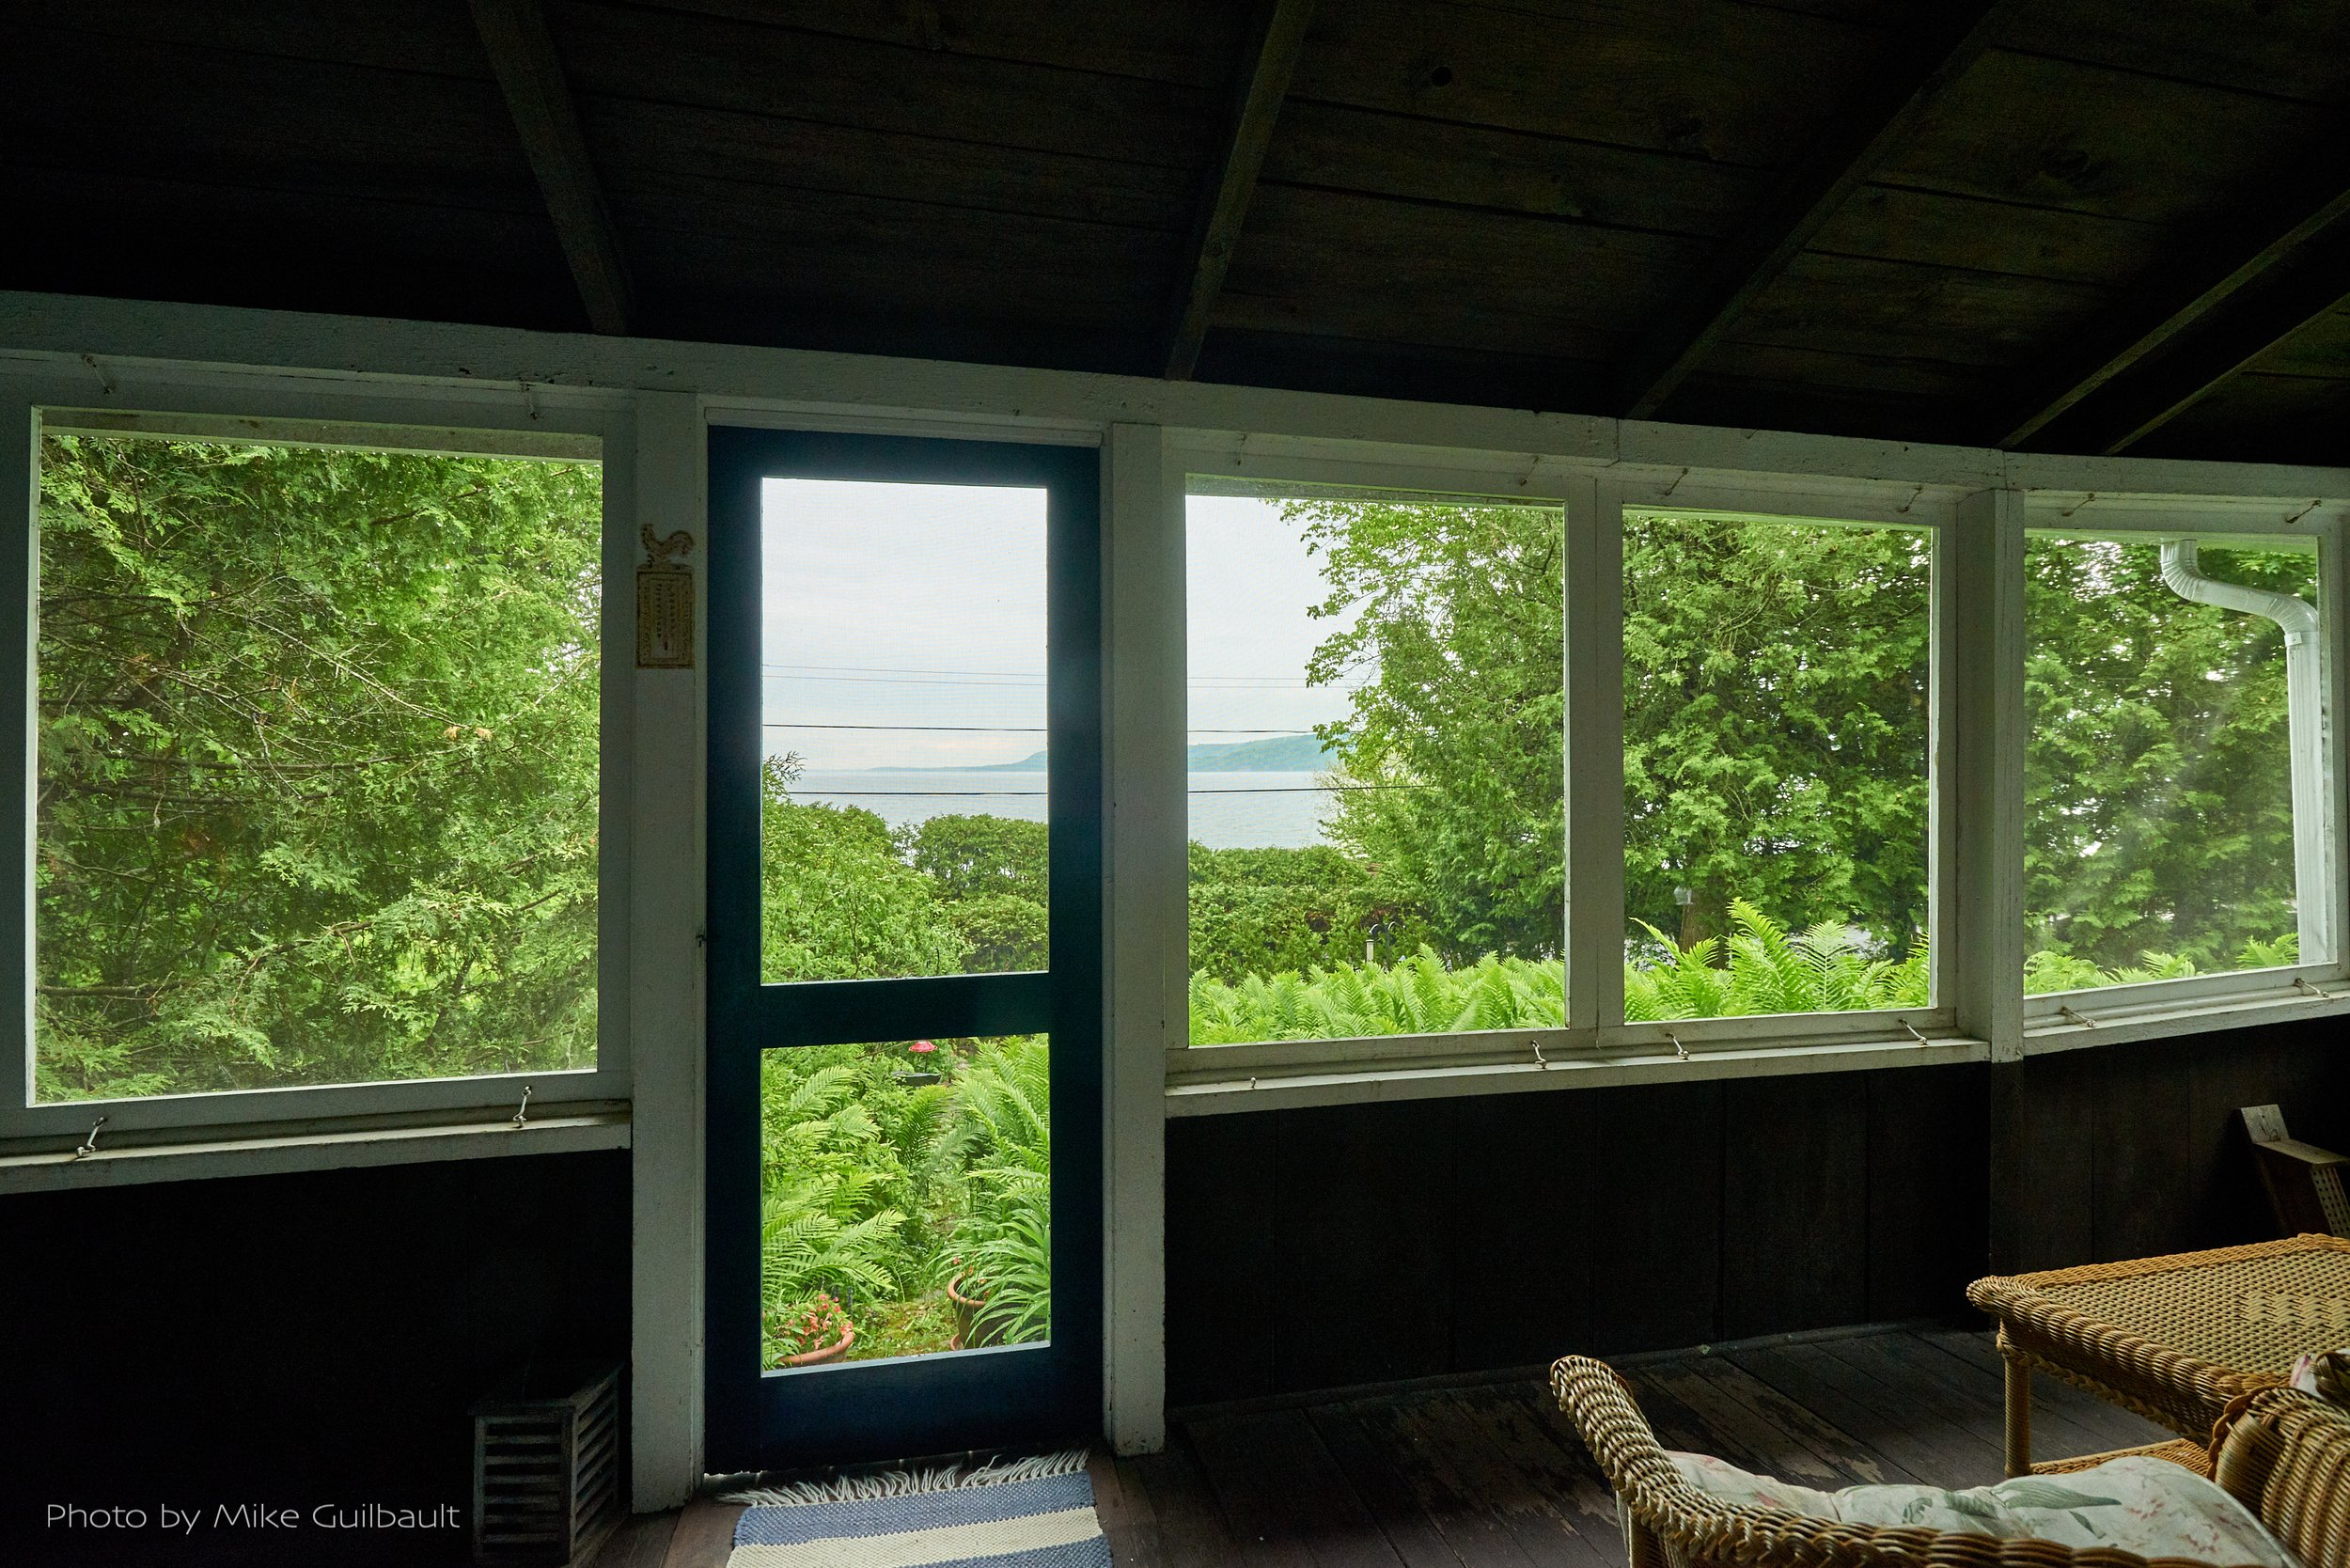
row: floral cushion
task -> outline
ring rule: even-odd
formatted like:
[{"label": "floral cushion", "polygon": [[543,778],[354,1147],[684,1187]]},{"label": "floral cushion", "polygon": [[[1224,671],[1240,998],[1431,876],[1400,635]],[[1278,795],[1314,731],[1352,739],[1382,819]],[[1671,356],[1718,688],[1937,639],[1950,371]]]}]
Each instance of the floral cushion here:
[{"label": "floral cushion", "polygon": [[1711,1456],[1672,1452],[1672,1461],[1690,1483],[1726,1502],[1884,1528],[1912,1527],[2003,1538],[2040,1538],[2076,1547],[2111,1547],[2147,1558],[2184,1558],[2215,1564],[2295,1568],[2295,1560],[2246,1508],[2217,1485],[2179,1465],[2145,1457],[2118,1458],[2088,1469],[2060,1475],[2017,1477],[1990,1486],[1953,1491],[1919,1485],[1859,1485],[1830,1493],[1750,1473]]},{"label": "floral cushion", "polygon": [[2305,1353],[2295,1361],[2288,1379],[2293,1388],[2350,1408],[2350,1346],[2331,1351]]}]

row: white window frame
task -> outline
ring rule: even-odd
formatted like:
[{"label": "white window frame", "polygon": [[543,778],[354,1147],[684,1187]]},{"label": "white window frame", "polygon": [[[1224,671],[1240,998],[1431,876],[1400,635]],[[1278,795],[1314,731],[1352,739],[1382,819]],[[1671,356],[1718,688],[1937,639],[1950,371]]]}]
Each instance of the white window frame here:
[{"label": "white window frame", "polygon": [[[2078,492],[2038,492],[2028,496],[2024,512],[2027,534],[2143,543],[2186,537],[2248,536],[2252,541],[2308,540],[2316,550],[2321,640],[2321,701],[2326,714],[2327,925],[2334,951],[2324,961],[2022,996],[2026,1052],[2036,1053],[2157,1037],[2197,1027],[2232,1027],[2325,1011],[2350,983],[2350,879],[2343,867],[2350,793],[2345,788],[2346,738],[2338,713],[2344,650],[2344,525],[2350,507],[2313,501],[2282,506],[2272,500]],[[2013,853],[2021,869],[2021,828]]]},{"label": "white window frame", "polygon": [[[1325,444],[1180,431],[1170,437],[1168,504],[1180,516],[1197,479],[1426,494],[1433,498],[1561,507],[1567,529],[1562,653],[1567,698],[1566,1027],[1192,1046],[1187,1042],[1170,1050],[1168,1084],[1202,1109],[1221,1090],[1248,1088],[1245,1105],[1261,1105],[1269,1079],[1292,1092],[1317,1082],[1342,1095],[1349,1077],[1415,1081],[1443,1073],[1543,1077],[1554,1070],[1748,1058],[1759,1050],[1893,1051],[1899,1059],[1981,1058],[1986,1047],[1960,1029],[1951,977],[1957,960],[1942,939],[1956,810],[1954,771],[1933,765],[1952,722],[1952,691],[1937,674],[1930,705],[1928,869],[1936,1000],[1929,1007],[1629,1024],[1623,1017],[1622,554],[1623,511],[1643,507],[1798,521],[1809,518],[1924,528],[1932,536],[1935,584],[1966,487],[1807,476],[1707,475],[1691,469],[1599,476],[1574,460],[1447,451],[1436,463],[1332,454]],[[1938,587],[1934,597],[1937,656],[1953,612]]]},{"label": "white window frame", "polygon": [[[17,995],[22,1046],[0,1054],[0,1163],[52,1162],[96,1132],[102,1153],[140,1158],[90,1179],[152,1179],[160,1152],[373,1138],[377,1156],[431,1157],[449,1151],[423,1134],[437,1128],[511,1127],[527,1085],[531,1094],[519,1149],[624,1145],[631,1084],[628,1017],[631,707],[618,672],[632,669],[635,547],[633,430],[626,400],[523,384],[421,391],[290,373],[91,368],[87,375],[0,374],[0,416],[12,435],[0,451],[0,489],[24,499],[0,524],[0,640],[23,651],[0,682],[23,699],[23,724],[9,728],[22,830],[0,855],[0,875],[16,877],[21,894],[0,907],[0,991]],[[603,657],[599,701],[598,1055],[593,1068],[69,1101],[37,1102],[32,1000],[37,705],[35,604],[39,446],[43,428],[256,439],[301,444],[548,458],[594,443],[603,475]],[[322,1163],[373,1163],[346,1147]],[[244,1162],[244,1168],[280,1168],[279,1158]]]}]

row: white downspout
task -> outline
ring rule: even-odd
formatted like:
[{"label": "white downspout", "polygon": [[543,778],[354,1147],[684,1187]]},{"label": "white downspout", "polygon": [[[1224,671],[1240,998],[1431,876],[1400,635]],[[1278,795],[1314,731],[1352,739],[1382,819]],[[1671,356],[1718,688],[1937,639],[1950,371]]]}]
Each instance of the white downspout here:
[{"label": "white downspout", "polygon": [[2303,963],[2322,962],[2334,952],[2327,927],[2331,905],[2325,756],[2326,750],[2318,617],[2313,607],[2295,596],[2211,579],[2198,572],[2196,540],[2185,539],[2161,545],[2161,572],[2165,585],[2184,599],[2261,616],[2280,627],[2285,640],[2296,907],[2300,956]]}]

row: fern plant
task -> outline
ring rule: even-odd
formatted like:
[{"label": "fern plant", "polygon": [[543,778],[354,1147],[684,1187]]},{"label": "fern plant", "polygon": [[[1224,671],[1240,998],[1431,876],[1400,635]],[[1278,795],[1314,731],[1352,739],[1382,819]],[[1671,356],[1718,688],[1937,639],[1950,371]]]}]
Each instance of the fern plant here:
[{"label": "fern plant", "polygon": [[1043,1338],[1049,1331],[1051,1306],[1051,1152],[1048,1043],[1037,1036],[983,1046],[959,1077],[953,1105],[933,1151],[934,1168],[954,1173],[962,1191],[961,1212],[932,1266],[935,1272],[964,1274],[972,1284],[967,1294],[983,1301],[977,1322],[989,1326],[993,1342],[1016,1343]]},{"label": "fern plant", "polygon": [[[2138,964],[2108,968],[2060,951],[2043,949],[2029,955],[2026,967],[2026,992],[2037,995],[2192,977],[2200,972],[2194,961],[2183,955],[2151,950],[2140,952]],[[2287,933],[2273,940],[2248,939],[2240,950],[2234,969],[2247,970],[2290,966],[2299,963],[2297,933]]]},{"label": "fern plant", "polygon": [[1695,1018],[1924,1007],[1930,999],[1930,970],[1925,944],[1916,944],[1901,961],[1871,956],[1852,927],[1831,922],[1791,933],[1743,898],[1731,903],[1733,932],[1725,944],[1704,938],[1684,949],[1646,923],[1653,962],[1626,964],[1624,1013],[1628,1021],[1643,1022]]}]

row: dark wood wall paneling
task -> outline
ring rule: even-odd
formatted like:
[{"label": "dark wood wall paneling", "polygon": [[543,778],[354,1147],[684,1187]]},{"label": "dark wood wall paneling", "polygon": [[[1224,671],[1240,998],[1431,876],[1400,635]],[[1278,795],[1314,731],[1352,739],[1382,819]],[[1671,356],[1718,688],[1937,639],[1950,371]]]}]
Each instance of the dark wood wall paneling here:
[{"label": "dark wood wall paneling", "polygon": [[2350,1148],[2350,1066],[2338,1024],[2286,1026],[2043,1056],[2014,1068],[1945,1067],[1334,1107],[1177,1120],[1167,1129],[1168,1397],[1184,1404],[1543,1362],[1568,1351],[1618,1354],[1865,1322],[1964,1315],[1964,1284],[1996,1266],[2027,1269],[2231,1244],[2272,1233],[2236,1111],[2245,1104],[2280,1103],[2297,1137]]},{"label": "dark wood wall paneling", "polygon": [[1169,1123],[1167,1268],[1170,1399],[1186,1403],[1542,1362],[1569,1350],[1617,1353],[1943,1311],[1986,1257],[1982,1188],[1985,1070],[1960,1067],[1397,1103],[1182,1120]]},{"label": "dark wood wall paneling", "polygon": [[2274,1233],[2237,1112],[2245,1105],[2278,1103],[2295,1137],[2328,1148],[2350,1148],[2350,1043],[2340,1020],[2042,1056],[1999,1072],[1993,1090],[2000,1109],[1992,1164],[1998,1248],[2006,1269],[2024,1270],[2228,1245]]},{"label": "dark wood wall paneling", "polygon": [[0,1197],[0,1241],[8,1256],[0,1320],[8,1364],[0,1393],[9,1428],[8,1476],[0,1486],[0,1562],[130,1567],[193,1562],[421,1564],[468,1560],[466,1530],[354,1532],[326,1541],[319,1531],[212,1529],[168,1542],[158,1532],[68,1532],[43,1529],[46,1503],[184,1507],[249,1500],[303,1509],[325,1502],[471,1509],[471,1403],[509,1372],[579,1358],[624,1359],[628,1354],[630,1192],[626,1152],[471,1161]]}]

